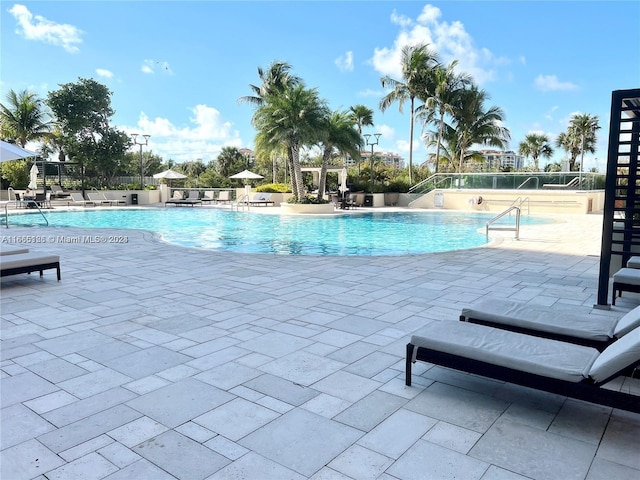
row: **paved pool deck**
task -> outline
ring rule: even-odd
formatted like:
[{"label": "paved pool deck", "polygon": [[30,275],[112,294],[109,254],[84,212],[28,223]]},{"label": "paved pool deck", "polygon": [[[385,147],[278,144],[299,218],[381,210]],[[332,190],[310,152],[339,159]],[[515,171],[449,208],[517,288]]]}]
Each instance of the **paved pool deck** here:
[{"label": "paved pool deck", "polygon": [[[57,283],[54,271],[3,278],[1,286],[1,479],[6,480],[306,479],[456,479],[475,480],[558,479],[619,480],[640,478],[640,416],[421,363],[415,365],[412,387],[404,385],[404,353],[410,335],[432,321],[457,321],[460,309],[482,298],[505,298],[549,306],[561,315],[566,312],[617,317],[640,303],[640,295],[625,294],[611,310],[595,309],[602,219],[600,215],[558,216],[555,224],[523,227],[519,241],[506,231],[489,248],[402,257],[311,257],[256,255],[206,251],[165,244],[149,232],[3,227],[1,242],[41,238],[28,246],[34,251],[61,255],[62,280]],[[122,243],[87,242],[86,235],[104,235]],[[640,393],[637,379],[624,386]]]}]

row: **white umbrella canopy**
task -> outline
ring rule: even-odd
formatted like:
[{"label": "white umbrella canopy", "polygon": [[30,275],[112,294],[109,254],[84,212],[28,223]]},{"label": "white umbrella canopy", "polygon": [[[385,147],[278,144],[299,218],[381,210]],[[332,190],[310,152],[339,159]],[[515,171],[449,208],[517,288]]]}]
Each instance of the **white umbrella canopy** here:
[{"label": "white umbrella canopy", "polygon": [[178,172],[169,169],[154,175],[153,174],[153,178],[163,179],[182,179],[187,178],[187,176]]},{"label": "white umbrella canopy", "polygon": [[30,170],[30,180],[28,186],[28,188],[32,190],[36,190],[37,188],[37,179],[39,172],[38,167],[34,164],[33,164]]},{"label": "white umbrella canopy", "polygon": [[260,179],[264,178],[264,177],[258,174],[257,174],[245,169],[244,171],[240,172],[229,177],[229,178],[236,179],[246,179],[244,180],[253,179]]},{"label": "white umbrella canopy", "polygon": [[28,158],[37,156],[37,153],[22,148],[17,145],[9,143],[4,141],[0,141],[0,162],[10,161],[15,160]]}]

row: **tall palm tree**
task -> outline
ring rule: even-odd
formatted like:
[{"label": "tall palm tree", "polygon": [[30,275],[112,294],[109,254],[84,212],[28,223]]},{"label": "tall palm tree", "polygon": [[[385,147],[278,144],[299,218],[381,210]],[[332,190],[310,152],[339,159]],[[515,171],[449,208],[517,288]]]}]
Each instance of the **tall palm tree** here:
[{"label": "tall palm tree", "polygon": [[539,164],[539,157],[550,158],[553,153],[553,149],[549,143],[548,135],[535,133],[530,133],[525,136],[525,139],[519,145],[519,153],[527,157],[531,157],[534,162],[534,167],[535,171],[540,171]]},{"label": "tall palm tree", "polygon": [[326,119],[321,142],[323,150],[318,192],[318,199],[323,198],[325,191],[327,167],[330,159],[336,150],[341,153],[348,153],[353,157],[359,154],[359,147],[361,146],[362,138],[359,132],[354,127],[351,113],[340,111],[333,111]]},{"label": "tall palm tree", "polygon": [[584,159],[584,151],[594,153],[596,148],[597,139],[596,132],[600,129],[598,116],[594,116],[587,114],[574,114],[570,120],[569,125],[566,131],[559,134],[556,140],[556,146],[563,148],[569,155],[570,171],[575,171],[578,155],[581,155],[581,166]]},{"label": "tall palm tree", "polygon": [[[373,110],[366,106],[361,104],[350,107],[350,113],[353,124],[355,124],[359,135],[362,136],[362,126],[373,126]],[[354,156],[358,166],[358,174],[360,174],[360,168],[362,157],[360,150],[357,156],[357,160]]]},{"label": "tall palm tree", "polygon": [[594,116],[587,114],[574,114],[570,122],[569,130],[571,135],[575,138],[580,140],[580,153],[581,157],[580,164],[580,168],[582,171],[584,164],[584,155],[585,151],[592,153],[595,152],[597,140],[596,131],[601,128],[599,124],[598,116]]},{"label": "tall palm tree", "polygon": [[258,67],[258,75],[262,84],[258,86],[250,84],[249,86],[254,95],[240,97],[237,103],[248,103],[256,107],[262,106],[269,95],[276,95],[282,92],[289,87],[299,85],[302,81],[300,77],[296,76],[291,73],[292,66],[286,62],[280,61],[274,61],[265,69]]},{"label": "tall palm tree", "polygon": [[453,108],[452,125],[448,127],[456,132],[459,164],[459,173],[462,173],[463,163],[467,157],[475,155],[471,148],[474,144],[482,144],[505,149],[510,139],[510,131],[501,125],[505,117],[504,112],[498,106],[492,106],[487,109],[484,105],[485,101],[489,99],[489,95],[484,91],[474,86],[468,89],[463,90],[459,96],[457,105]]},{"label": "tall palm tree", "polygon": [[436,53],[430,50],[426,44],[404,46],[401,53],[402,81],[394,79],[389,76],[381,77],[382,88],[391,88],[390,92],[381,99],[379,107],[383,112],[393,103],[398,102],[400,112],[405,101],[410,100],[410,130],[409,153],[409,183],[412,184],[414,114],[415,116],[415,100],[428,97],[431,83],[431,71],[438,63]]},{"label": "tall palm tree", "polygon": [[417,109],[417,116],[424,119],[424,124],[437,122],[438,128],[436,147],[435,168],[435,173],[438,173],[440,158],[440,149],[443,134],[445,115],[452,115],[454,106],[456,103],[461,91],[473,83],[472,78],[469,74],[462,73],[458,74],[454,71],[459,61],[455,60],[445,67],[439,65],[433,71],[433,89],[429,94],[425,100],[425,104]]},{"label": "tall palm tree", "polygon": [[273,150],[279,145],[285,146],[287,150],[290,164],[292,193],[299,199],[304,198],[304,188],[300,163],[300,149],[303,145],[317,142],[328,113],[327,103],[320,99],[316,89],[308,89],[302,83],[294,86],[290,86],[276,95],[269,95],[265,98],[265,102],[255,111],[252,122],[257,131],[256,140],[256,147],[263,146]]},{"label": "tall palm tree", "polygon": [[5,139],[13,140],[24,148],[28,141],[35,140],[39,140],[47,136],[51,129],[52,121],[49,115],[46,111],[44,101],[34,93],[24,90],[17,93],[11,89],[7,95],[7,105],[0,104],[0,135]]}]

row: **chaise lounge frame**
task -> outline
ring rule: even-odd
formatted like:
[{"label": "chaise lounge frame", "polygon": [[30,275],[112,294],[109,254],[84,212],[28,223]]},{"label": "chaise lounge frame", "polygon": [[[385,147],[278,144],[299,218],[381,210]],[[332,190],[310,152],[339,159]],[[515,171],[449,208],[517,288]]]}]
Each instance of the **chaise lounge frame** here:
[{"label": "chaise lounge frame", "polygon": [[[32,262],[23,265],[7,268],[2,267],[0,270],[0,277],[2,277],[24,273],[30,273],[38,271],[42,278],[44,270],[55,269],[57,274],[57,280],[61,281],[61,274],[59,257],[55,256],[43,256],[41,257],[33,256],[28,259]],[[11,255],[4,260],[0,262],[0,265],[5,262],[9,262],[31,254],[25,253],[27,254],[21,254]],[[50,260],[57,257],[57,261],[47,261],[43,262],[39,259],[45,259]]]},{"label": "chaise lounge frame", "polygon": [[[405,382],[407,386],[411,386],[412,364],[418,360],[501,381],[507,382],[534,389],[624,410],[640,414],[640,396],[603,388],[601,386],[624,373],[619,372],[603,381],[596,383],[589,379],[578,382],[571,382],[521,371],[428,348],[417,346],[409,342],[406,347],[406,374]],[[638,366],[640,360],[632,366]]]}]

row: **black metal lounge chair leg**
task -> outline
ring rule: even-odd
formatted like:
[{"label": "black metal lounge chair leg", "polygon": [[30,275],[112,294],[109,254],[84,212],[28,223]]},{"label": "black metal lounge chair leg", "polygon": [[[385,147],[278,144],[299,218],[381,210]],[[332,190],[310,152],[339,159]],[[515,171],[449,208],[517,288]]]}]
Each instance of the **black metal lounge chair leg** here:
[{"label": "black metal lounge chair leg", "polygon": [[409,343],[406,348],[406,363],[405,382],[406,386],[411,386],[412,381],[411,377],[412,373],[412,366],[413,350],[416,348],[413,344]]}]

